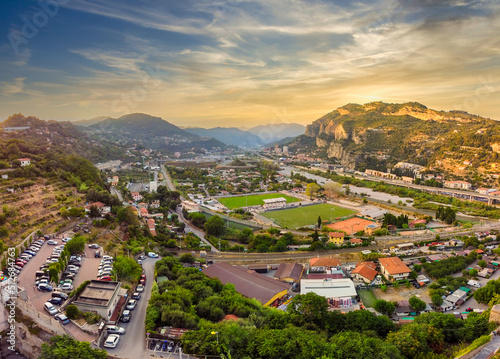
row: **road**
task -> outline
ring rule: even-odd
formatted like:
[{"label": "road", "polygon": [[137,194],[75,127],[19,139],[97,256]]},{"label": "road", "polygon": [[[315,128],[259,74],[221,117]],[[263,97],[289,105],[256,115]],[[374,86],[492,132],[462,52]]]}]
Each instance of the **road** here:
[{"label": "road", "polygon": [[115,189],[117,188],[113,186],[110,189],[110,191],[112,195],[116,195],[120,201],[121,202],[123,203],[124,201],[122,194],[119,190]]},{"label": "road", "polygon": [[478,353],[472,358],[474,359],[487,359],[493,356],[493,355],[500,347],[500,337],[498,334],[497,336],[493,336],[490,342]]},{"label": "road", "polygon": [[146,280],[145,289],[136,307],[132,312],[132,317],[129,323],[120,323],[117,325],[124,327],[126,329],[126,333],[121,336],[118,346],[114,349],[108,349],[108,352],[121,358],[128,358],[132,359],[143,358],[149,358],[150,354],[147,350],[146,346],[145,321],[146,310],[151,296],[151,291],[154,279],[154,269],[155,263],[161,258],[148,258],[143,261],[142,267],[147,278]]},{"label": "road", "polygon": [[[185,232],[191,232],[198,236],[200,240],[210,247],[212,252],[218,253],[220,251],[212,245],[205,237],[205,233],[201,230],[191,224],[183,215],[181,209],[176,209],[177,216],[180,222],[185,224]],[[165,179],[165,183],[167,187],[170,191],[175,191],[176,189],[168,173],[162,164],[161,169]],[[182,196],[180,200],[185,200]]]}]

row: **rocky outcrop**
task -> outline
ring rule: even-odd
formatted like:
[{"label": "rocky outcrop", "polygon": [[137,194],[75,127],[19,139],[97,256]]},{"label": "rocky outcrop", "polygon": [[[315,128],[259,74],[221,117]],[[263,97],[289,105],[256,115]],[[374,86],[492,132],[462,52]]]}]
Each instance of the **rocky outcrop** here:
[{"label": "rocky outcrop", "polygon": [[327,154],[329,158],[335,158],[340,160],[342,166],[350,169],[354,169],[357,163],[360,159],[360,157],[348,151],[346,151],[340,143],[332,142],[327,150]]}]

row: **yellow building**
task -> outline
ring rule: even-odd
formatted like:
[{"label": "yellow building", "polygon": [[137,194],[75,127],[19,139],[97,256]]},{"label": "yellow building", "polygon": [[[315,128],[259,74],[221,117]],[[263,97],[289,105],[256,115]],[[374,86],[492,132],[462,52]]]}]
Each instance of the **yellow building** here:
[{"label": "yellow building", "polygon": [[329,238],[328,243],[333,243],[339,246],[343,244],[344,242],[345,233],[341,232],[329,232],[329,235],[328,233]]}]

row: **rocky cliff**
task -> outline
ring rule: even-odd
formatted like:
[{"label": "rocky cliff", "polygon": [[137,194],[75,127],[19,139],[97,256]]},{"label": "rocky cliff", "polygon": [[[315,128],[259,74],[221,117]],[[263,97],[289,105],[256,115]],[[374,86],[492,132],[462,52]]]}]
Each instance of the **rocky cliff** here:
[{"label": "rocky cliff", "polygon": [[496,121],[461,111],[441,111],[430,109],[423,105],[415,102],[396,104],[373,102],[364,105],[350,104],[341,107],[323,116],[307,126],[305,136],[315,139],[317,148],[324,149],[327,156],[338,160],[339,163],[349,168],[363,167],[368,162],[379,162],[383,168],[403,160],[424,165],[434,165],[445,159],[458,163],[465,162],[473,162],[478,168],[499,161],[500,145],[500,123]]}]

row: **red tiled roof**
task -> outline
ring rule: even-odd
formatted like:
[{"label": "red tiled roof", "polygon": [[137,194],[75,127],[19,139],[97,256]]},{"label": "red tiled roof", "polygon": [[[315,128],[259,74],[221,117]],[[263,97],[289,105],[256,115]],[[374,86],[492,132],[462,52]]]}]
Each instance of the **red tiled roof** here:
[{"label": "red tiled roof", "polygon": [[313,267],[336,267],[341,265],[341,261],[337,258],[333,257],[323,257],[319,258],[314,258],[310,259],[310,266]]},{"label": "red tiled roof", "polygon": [[351,273],[352,274],[358,274],[367,279],[371,281],[375,278],[378,273],[379,272],[372,268],[368,265],[363,264],[361,265],[356,267]]},{"label": "red tiled roof", "polygon": [[405,273],[411,273],[411,271],[403,262],[399,257],[389,257],[387,258],[379,258],[379,261],[381,265],[385,268],[389,275]]}]

